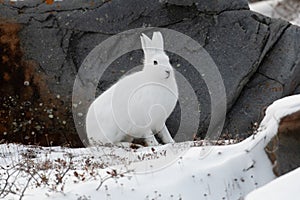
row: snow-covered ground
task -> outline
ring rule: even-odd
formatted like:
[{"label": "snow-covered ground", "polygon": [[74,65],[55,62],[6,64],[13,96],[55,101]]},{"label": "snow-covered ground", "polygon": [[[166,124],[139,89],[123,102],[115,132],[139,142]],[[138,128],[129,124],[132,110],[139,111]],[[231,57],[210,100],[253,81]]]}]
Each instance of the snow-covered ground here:
[{"label": "snow-covered ground", "polygon": [[[188,142],[150,147],[143,147],[136,149],[112,146],[74,149],[58,147],[34,147],[11,144],[7,145],[0,145],[0,198],[9,199],[46,199],[130,199],[134,200],[147,199],[160,199],[169,200],[186,199],[190,200],[197,199],[213,200],[222,199],[237,200],[243,198],[252,191],[270,182],[276,178],[272,171],[272,165],[263,149],[276,134],[279,122],[282,117],[300,110],[300,94],[274,102],[267,110],[266,114],[256,134],[239,143],[215,146],[206,146],[201,142]],[[255,199],[264,191],[268,192],[281,186],[275,182],[270,184],[264,189],[259,190],[246,198]],[[286,179],[289,185],[299,185],[299,181],[291,178],[293,174]],[[293,195],[295,190],[287,190]],[[294,173],[299,175],[299,169]]]},{"label": "snow-covered ground", "polygon": [[269,17],[274,18],[280,18],[286,20],[295,25],[300,26],[300,1],[294,0],[287,1],[279,0],[267,0],[265,1],[261,1],[249,4],[250,10],[257,12]]},{"label": "snow-covered ground", "polygon": [[264,200],[268,199],[273,200],[284,200],[282,199],[291,200],[295,200],[300,199],[300,190],[299,192],[300,184],[300,168],[297,169],[287,174],[282,176],[262,187],[252,192],[248,195],[247,196],[245,200]]}]

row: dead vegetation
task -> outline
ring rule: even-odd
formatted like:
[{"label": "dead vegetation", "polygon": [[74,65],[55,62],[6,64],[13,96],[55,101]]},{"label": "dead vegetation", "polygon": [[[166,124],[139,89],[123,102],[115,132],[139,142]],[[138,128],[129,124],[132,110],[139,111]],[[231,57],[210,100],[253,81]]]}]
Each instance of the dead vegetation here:
[{"label": "dead vegetation", "polygon": [[[102,156],[97,158],[90,155],[83,156],[71,151],[71,149],[54,149],[50,148],[46,149],[38,146],[22,146],[9,144],[5,146],[1,144],[1,150],[0,154],[3,159],[0,165],[0,198],[8,198],[17,197],[22,200],[28,189],[41,188],[45,188],[47,192],[44,194],[48,196],[52,193],[64,193],[70,182],[77,184],[88,181],[94,181],[99,182],[98,186],[95,184],[95,190],[99,190],[108,179],[119,179],[127,176],[133,170],[127,170],[126,167],[122,170],[118,170],[113,168],[108,168]],[[111,155],[106,155],[107,159],[112,159],[115,158],[108,158],[115,154],[111,151]],[[3,164],[4,161],[7,164]]]}]

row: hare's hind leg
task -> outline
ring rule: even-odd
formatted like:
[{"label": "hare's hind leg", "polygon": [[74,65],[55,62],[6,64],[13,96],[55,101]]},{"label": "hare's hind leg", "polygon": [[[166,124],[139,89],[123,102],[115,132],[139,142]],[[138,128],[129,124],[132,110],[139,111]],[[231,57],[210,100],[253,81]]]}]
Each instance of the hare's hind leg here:
[{"label": "hare's hind leg", "polygon": [[125,142],[132,143],[134,139],[131,135],[127,134],[124,136],[123,137],[122,142]]},{"label": "hare's hind leg", "polygon": [[163,128],[163,129],[158,132],[158,135],[162,141],[162,142],[166,144],[167,143],[175,143],[175,142],[171,136],[165,124]]}]

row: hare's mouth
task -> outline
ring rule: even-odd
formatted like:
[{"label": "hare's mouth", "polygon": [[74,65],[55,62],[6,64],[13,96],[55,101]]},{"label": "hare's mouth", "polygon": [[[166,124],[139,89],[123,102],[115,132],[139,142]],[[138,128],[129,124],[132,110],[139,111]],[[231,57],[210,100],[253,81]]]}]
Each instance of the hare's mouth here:
[{"label": "hare's mouth", "polygon": [[166,78],[167,80],[170,76],[170,71],[167,70],[165,71],[167,75]]}]

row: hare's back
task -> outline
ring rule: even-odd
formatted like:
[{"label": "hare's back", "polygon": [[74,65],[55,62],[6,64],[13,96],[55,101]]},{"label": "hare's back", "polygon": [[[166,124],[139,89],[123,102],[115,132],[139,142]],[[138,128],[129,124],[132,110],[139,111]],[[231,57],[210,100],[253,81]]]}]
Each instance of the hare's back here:
[{"label": "hare's back", "polygon": [[89,108],[88,111],[86,119],[86,125],[87,135],[89,139],[90,140],[95,141],[101,143],[109,143],[117,141],[116,136],[117,130],[115,125],[114,122],[111,110],[111,91],[107,90],[94,101]]}]

